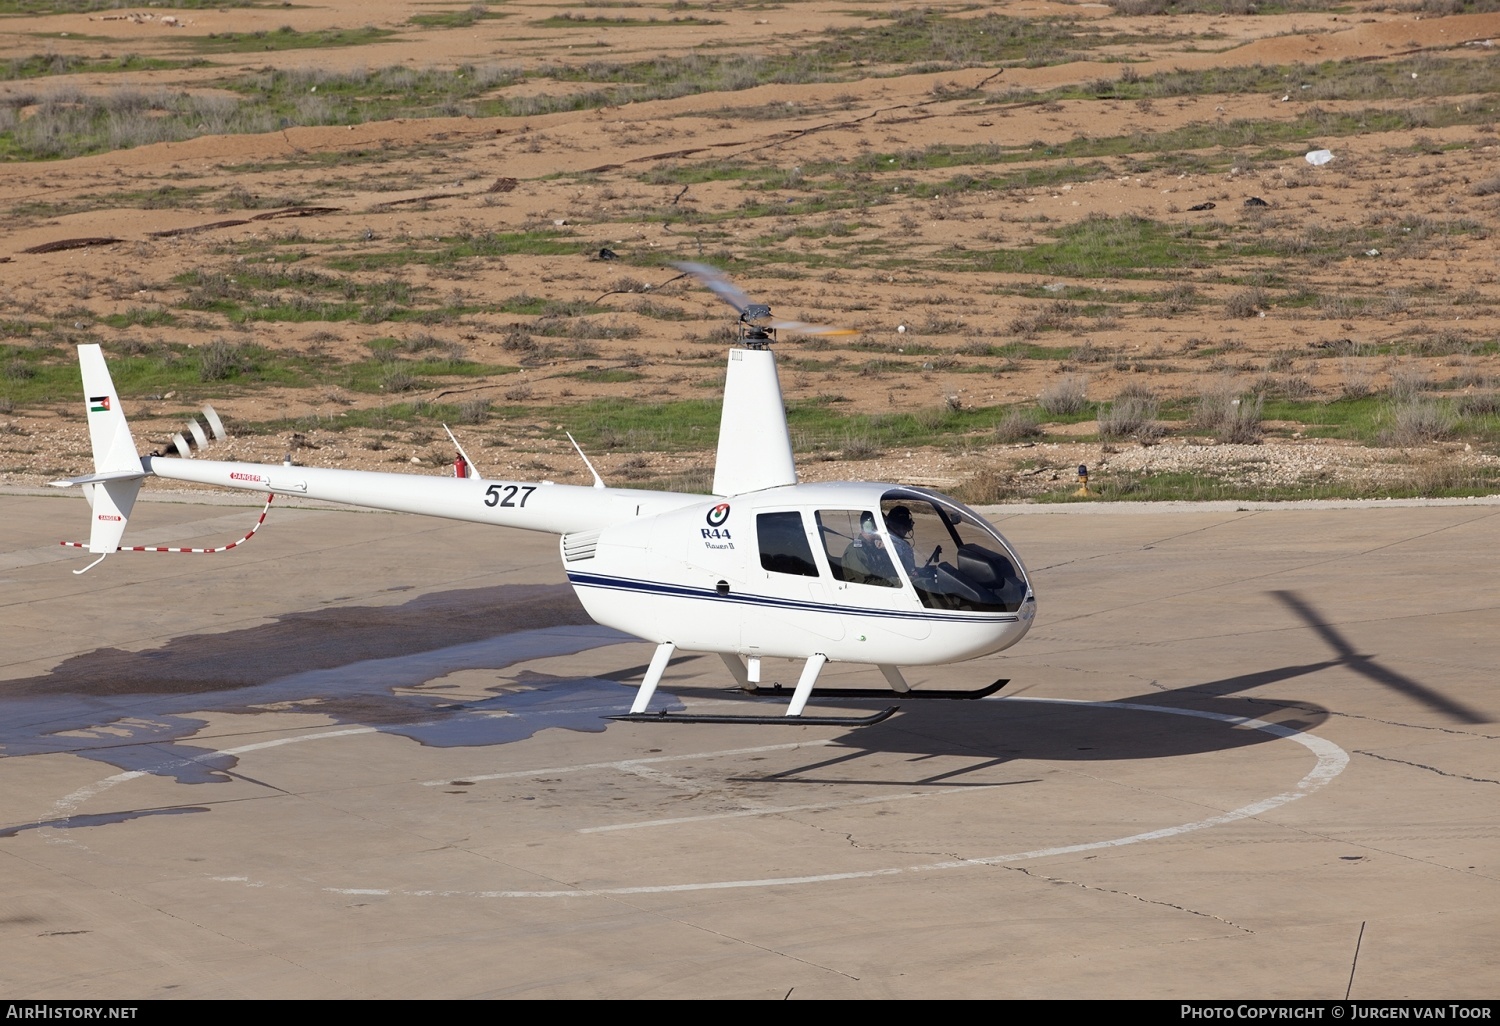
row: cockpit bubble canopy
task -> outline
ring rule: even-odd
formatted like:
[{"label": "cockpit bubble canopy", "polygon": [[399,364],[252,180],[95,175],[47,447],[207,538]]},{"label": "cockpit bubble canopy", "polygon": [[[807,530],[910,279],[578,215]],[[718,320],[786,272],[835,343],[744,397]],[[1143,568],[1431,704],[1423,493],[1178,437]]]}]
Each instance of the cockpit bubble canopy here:
[{"label": "cockpit bubble canopy", "polygon": [[899,563],[908,575],[924,606],[935,609],[981,612],[1017,612],[1030,590],[1023,563],[1005,539],[978,514],[956,500],[925,488],[901,487],[888,490],[881,496],[881,512]]}]

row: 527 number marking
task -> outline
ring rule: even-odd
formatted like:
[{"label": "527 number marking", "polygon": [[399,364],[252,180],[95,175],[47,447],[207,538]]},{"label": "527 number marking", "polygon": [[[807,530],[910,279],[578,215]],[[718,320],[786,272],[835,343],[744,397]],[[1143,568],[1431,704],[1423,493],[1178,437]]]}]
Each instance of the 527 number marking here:
[{"label": "527 number marking", "polygon": [[[537,486],[529,485],[501,484],[493,484],[486,489],[484,501],[485,505],[491,507],[524,507],[529,496],[535,491]],[[520,499],[515,501],[519,493]]]}]

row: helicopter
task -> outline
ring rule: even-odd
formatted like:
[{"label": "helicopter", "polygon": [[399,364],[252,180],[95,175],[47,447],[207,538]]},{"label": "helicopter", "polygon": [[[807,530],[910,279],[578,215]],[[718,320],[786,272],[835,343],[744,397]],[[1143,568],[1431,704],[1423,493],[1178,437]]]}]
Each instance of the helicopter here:
[{"label": "helicopter", "polygon": [[[912,689],[899,667],[955,663],[1003,650],[1022,640],[1035,618],[1036,601],[1029,576],[1015,548],[976,512],[954,499],[924,487],[876,482],[799,483],[772,344],[781,330],[807,335],[852,333],[847,330],[776,319],[712,266],[685,262],[674,266],[702,283],[738,312],[736,343],[730,347],[711,495],[609,487],[574,442],[593,478],[592,486],[484,479],[450,431],[458,456],[453,477],[318,468],[207,460],[191,454],[225,432],[211,406],[204,410],[207,430],[195,419],[173,439],[176,456],[139,454],[99,344],[78,346],[95,472],[50,484],[82,488],[93,512],[88,543],[68,543],[97,555],[81,575],[116,551],[143,551],[120,544],[142,482],[149,477],[270,493],[286,495],[556,534],[565,577],[592,619],[657,645],[624,721],[802,723],[856,726],[879,722],[897,711],[894,705],[867,716],[805,715],[822,668],[830,661],[874,664],[890,689],[836,689],[839,698],[974,699],[994,693],[1009,681],[969,690]],[[646,712],[676,651],[718,654],[738,689],[753,696],[788,696],[780,686],[762,687],[762,659],[800,659],[803,667],[782,716]]]}]

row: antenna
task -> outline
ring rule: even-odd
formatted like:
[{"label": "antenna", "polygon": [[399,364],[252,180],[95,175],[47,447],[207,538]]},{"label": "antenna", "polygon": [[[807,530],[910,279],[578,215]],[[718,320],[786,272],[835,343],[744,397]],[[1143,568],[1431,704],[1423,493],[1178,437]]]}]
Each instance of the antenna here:
[{"label": "antenna", "polygon": [[593,487],[601,489],[606,487],[604,482],[577,442],[570,433],[564,432],[583,461],[593,477]]},{"label": "antenna", "polygon": [[446,424],[442,424],[443,428],[467,466],[473,471],[472,477],[477,480],[483,479],[479,474],[476,465],[466,452],[458,441],[456,437]]}]

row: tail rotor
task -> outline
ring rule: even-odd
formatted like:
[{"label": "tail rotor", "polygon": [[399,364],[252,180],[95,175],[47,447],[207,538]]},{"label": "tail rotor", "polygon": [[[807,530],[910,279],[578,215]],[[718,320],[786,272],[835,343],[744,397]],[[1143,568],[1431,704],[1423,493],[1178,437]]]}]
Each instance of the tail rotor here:
[{"label": "tail rotor", "polygon": [[211,444],[210,432],[213,440],[223,441],[227,436],[222,420],[211,405],[205,405],[202,411],[203,423],[196,417],[189,421],[183,430],[187,433],[179,432],[173,435],[172,448],[180,457],[192,459],[194,448],[201,452]]}]

